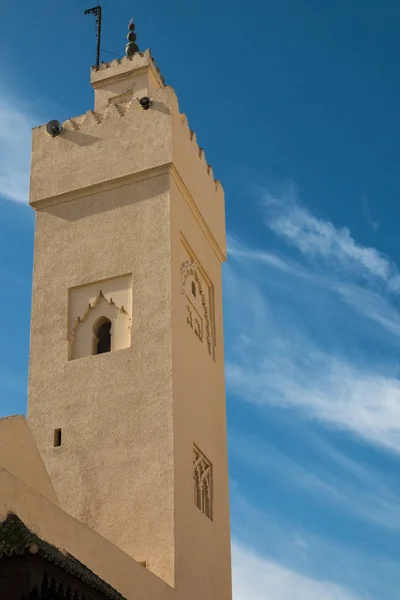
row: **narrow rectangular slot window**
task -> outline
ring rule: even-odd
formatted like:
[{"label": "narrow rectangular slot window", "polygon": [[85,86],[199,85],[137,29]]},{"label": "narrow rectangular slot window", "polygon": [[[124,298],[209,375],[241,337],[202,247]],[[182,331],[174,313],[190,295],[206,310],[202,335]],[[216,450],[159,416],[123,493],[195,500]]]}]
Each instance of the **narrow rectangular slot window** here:
[{"label": "narrow rectangular slot window", "polygon": [[60,447],[62,443],[62,430],[60,429],[55,429],[54,432],[54,447]]}]

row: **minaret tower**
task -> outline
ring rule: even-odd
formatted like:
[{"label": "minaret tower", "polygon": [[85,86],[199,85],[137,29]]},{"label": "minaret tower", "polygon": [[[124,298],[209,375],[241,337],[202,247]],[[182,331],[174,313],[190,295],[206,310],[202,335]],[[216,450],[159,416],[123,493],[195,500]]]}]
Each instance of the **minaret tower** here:
[{"label": "minaret tower", "polygon": [[91,83],[94,89],[94,110],[64,122],[61,130],[40,126],[33,131],[30,203],[36,212],[28,419],[63,509],[104,536],[175,589],[176,597],[185,600],[230,600],[231,594],[230,547],[221,278],[221,267],[226,255],[224,193],[178,105],[174,90],[166,86],[149,51],[138,52],[131,23],[126,57],[91,69]]}]

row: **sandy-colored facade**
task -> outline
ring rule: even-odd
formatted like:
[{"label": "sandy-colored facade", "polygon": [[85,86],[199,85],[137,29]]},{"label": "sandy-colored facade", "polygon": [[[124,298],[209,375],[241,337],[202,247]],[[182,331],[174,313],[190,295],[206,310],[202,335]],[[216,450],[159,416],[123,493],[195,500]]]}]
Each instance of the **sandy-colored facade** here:
[{"label": "sandy-colored facade", "polygon": [[[226,255],[224,193],[178,106],[174,90],[166,86],[148,50],[91,70],[95,109],[65,122],[59,135],[52,137],[43,125],[33,130],[30,204],[36,212],[34,274],[31,328],[28,422],[19,417],[0,421],[0,517],[12,510],[33,530],[38,528],[48,541],[74,555],[128,599],[164,598],[226,600],[231,599],[231,579],[221,267]],[[7,458],[7,444],[19,439],[16,458]],[[150,108],[144,110],[137,99],[150,97]]]}]

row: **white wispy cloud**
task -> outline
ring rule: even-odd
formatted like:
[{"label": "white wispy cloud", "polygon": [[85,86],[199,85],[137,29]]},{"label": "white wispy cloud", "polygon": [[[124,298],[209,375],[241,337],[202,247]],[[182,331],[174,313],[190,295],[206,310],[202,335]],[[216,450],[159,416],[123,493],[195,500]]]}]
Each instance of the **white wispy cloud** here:
[{"label": "white wispy cloud", "polygon": [[31,131],[33,126],[37,125],[37,121],[28,106],[16,97],[11,95],[0,88],[0,196],[15,201],[24,203],[28,201],[31,139]]},{"label": "white wispy cloud", "polygon": [[396,305],[391,302],[389,298],[373,290],[364,288],[360,285],[352,284],[348,282],[339,281],[335,278],[326,278],[326,288],[330,289],[357,312],[363,316],[378,324],[386,330],[396,336],[400,336],[400,313]]},{"label": "white wispy cloud", "polygon": [[[317,345],[304,329],[300,317],[292,313],[290,322],[268,300],[268,294],[274,286],[274,280],[265,272],[265,288],[260,282],[260,260],[256,258],[256,266],[249,254],[244,254],[246,261],[225,270],[225,292],[229,296],[230,332],[234,340],[227,354],[226,374],[228,390],[256,406],[277,405],[299,410],[308,417],[352,432],[375,444],[383,445],[400,453],[400,383],[396,376],[396,365],[391,370],[386,364],[383,369],[379,364],[360,364],[343,356],[333,354]],[[313,298],[311,294],[308,309],[312,315]],[[286,311],[290,310],[290,297],[286,297]]]},{"label": "white wispy cloud", "polygon": [[[396,379],[383,376],[378,373],[360,369],[335,357],[300,343],[298,339],[295,348],[289,340],[279,339],[279,349],[275,340],[273,348],[270,339],[270,354],[257,358],[252,354],[252,360],[246,364],[228,363],[226,371],[229,389],[255,403],[259,406],[263,404],[273,404],[300,409],[309,417],[338,427],[347,429],[376,444],[384,445],[400,452],[400,382]],[[247,344],[243,351],[248,353],[249,349]]]},{"label": "white wispy cloud", "polygon": [[[390,357],[391,351],[381,354],[371,350],[378,341],[382,349],[386,341],[399,345],[400,315],[396,305],[399,275],[395,263],[374,248],[365,248],[354,240],[349,230],[336,228],[328,221],[319,220],[291,198],[267,199],[263,209],[268,227],[301,252],[306,259],[293,260],[293,254],[249,246],[231,237],[228,242],[230,260],[224,271],[225,315],[227,325],[226,364],[227,388],[231,395],[271,416],[270,406],[278,406],[324,426],[317,429],[322,437],[326,428],[344,430],[378,447],[400,453],[400,385],[397,361]],[[363,548],[335,547],[331,539],[319,540],[289,523],[286,538],[278,529],[276,515],[268,517],[260,506],[254,515],[246,502],[238,505],[233,492],[234,513],[239,513],[233,524],[243,540],[258,541],[257,548],[268,548],[267,558],[244,548],[267,575],[267,580],[278,581],[277,591],[262,579],[255,580],[250,595],[244,582],[242,596],[268,599],[352,597],[358,592],[360,598],[397,597],[397,564],[366,554]],[[305,465],[283,443],[282,450],[265,440],[231,432],[232,456],[249,454],[245,472],[252,470],[262,489],[276,476],[288,487],[313,497],[313,502],[327,510],[391,530],[391,536],[400,528],[397,485],[388,474],[384,476],[331,447],[320,438],[314,456],[324,455],[324,461],[308,459]],[[367,349],[350,336],[355,332],[348,324],[355,316],[356,311],[361,339],[372,341]],[[285,582],[295,581],[300,591],[280,588],[280,574]],[[328,582],[328,588],[314,591]]]},{"label": "white wispy cloud", "polygon": [[259,406],[272,404],[299,409],[308,417],[343,429],[347,429],[373,443],[386,446],[400,453],[400,383],[397,379],[384,376],[375,371],[358,368],[350,363],[335,357],[314,347],[296,331],[297,339],[288,339],[283,335],[275,334],[271,337],[271,329],[266,329],[265,333],[269,346],[260,354],[258,350],[251,349],[248,336],[242,344],[242,357],[248,356],[241,362],[228,361],[226,368],[227,384],[230,391]]},{"label": "white wispy cloud", "polygon": [[[247,486],[239,481],[230,481],[231,493],[232,521],[235,532],[233,546],[233,566],[234,594],[241,592],[235,600],[254,597],[250,594],[246,595],[246,583],[245,570],[241,572],[239,563],[241,555],[236,549],[244,549],[244,564],[247,563],[246,554],[259,559],[253,566],[247,581],[254,582],[254,594],[256,599],[275,600],[297,598],[296,590],[288,588],[290,582],[296,582],[299,575],[298,583],[307,600],[313,599],[315,590],[319,589],[321,599],[331,598],[331,593],[347,594],[346,598],[362,598],[363,600],[394,599],[398,597],[398,563],[386,557],[383,553],[370,552],[363,546],[358,547],[347,542],[341,543],[327,532],[321,531],[311,531],[301,526],[297,519],[293,520],[271,510],[263,502],[257,506],[244,497]],[[271,582],[276,580],[277,588],[269,586],[262,576],[264,572],[271,573]],[[282,578],[274,579],[274,572],[282,574]]]},{"label": "white wispy cloud", "polygon": [[400,313],[398,309],[385,294],[373,289],[365,287],[347,278],[343,279],[337,272],[318,271],[297,261],[278,255],[273,252],[263,249],[257,249],[249,247],[232,236],[228,236],[228,252],[231,257],[245,265],[259,263],[260,267],[274,269],[285,275],[306,283],[310,286],[328,290],[337,296],[361,315],[375,322],[395,336],[400,336]]},{"label": "white wispy cloud", "polygon": [[234,541],[232,548],[233,584],[233,600],[283,600],[322,600],[360,600],[361,597],[332,582],[313,579],[261,556],[252,549]]},{"label": "white wispy cloud", "polygon": [[265,193],[262,202],[266,223],[270,229],[294,246],[304,255],[323,261],[327,265],[336,269],[361,277],[374,278],[383,282],[393,291],[400,292],[400,276],[396,266],[389,258],[375,248],[363,246],[357,243],[347,227],[337,227],[330,221],[317,218],[306,208],[297,202],[292,188],[286,193],[278,196]]}]

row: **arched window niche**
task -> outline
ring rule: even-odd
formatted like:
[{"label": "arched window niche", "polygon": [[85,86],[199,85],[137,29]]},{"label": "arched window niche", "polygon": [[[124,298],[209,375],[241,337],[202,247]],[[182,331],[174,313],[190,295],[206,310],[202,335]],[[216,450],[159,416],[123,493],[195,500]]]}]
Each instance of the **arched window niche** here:
[{"label": "arched window niche", "polygon": [[112,322],[106,317],[103,316],[96,320],[93,326],[92,354],[93,355],[101,354],[106,353],[111,351],[111,336]]},{"label": "arched window niche", "polygon": [[118,306],[113,300],[111,296],[106,295],[100,290],[94,300],[90,301],[85,311],[74,322],[69,335],[69,360],[108,353],[117,350],[129,347],[131,343],[131,318],[123,306]]}]

